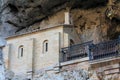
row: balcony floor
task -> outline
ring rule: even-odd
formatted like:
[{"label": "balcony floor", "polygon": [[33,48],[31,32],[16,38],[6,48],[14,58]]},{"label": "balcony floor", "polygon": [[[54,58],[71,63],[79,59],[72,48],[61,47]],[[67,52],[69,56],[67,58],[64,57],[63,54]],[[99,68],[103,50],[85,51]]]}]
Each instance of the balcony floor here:
[{"label": "balcony floor", "polygon": [[95,60],[89,61],[90,64],[97,64],[106,62],[113,61],[119,61],[120,63],[120,56],[113,56],[111,57],[103,58]]}]

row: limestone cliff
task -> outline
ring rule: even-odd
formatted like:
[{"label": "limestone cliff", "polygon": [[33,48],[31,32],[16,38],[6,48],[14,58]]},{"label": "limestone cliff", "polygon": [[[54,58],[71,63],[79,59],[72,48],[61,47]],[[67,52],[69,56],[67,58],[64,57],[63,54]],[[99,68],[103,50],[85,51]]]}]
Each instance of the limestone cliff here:
[{"label": "limestone cliff", "polygon": [[[39,25],[42,26],[51,26],[64,23],[64,14],[63,14],[66,10],[66,8],[69,8],[71,12],[73,21],[73,23],[82,42],[83,41],[95,40],[95,42],[98,42],[106,40],[111,39],[117,38],[120,33],[120,28],[119,30],[120,22],[120,14],[119,16],[120,11],[119,6],[120,8],[120,0],[112,0],[114,4],[109,5],[109,0],[0,0],[0,15],[2,24],[1,33],[8,32],[3,35],[7,36],[9,34],[13,35],[17,32],[22,32],[23,29],[28,28],[33,25],[39,22]],[[112,5],[112,10],[111,12],[111,9],[108,7],[111,6]],[[112,16],[111,13],[112,13],[114,14]],[[110,17],[110,19],[107,18]],[[114,13],[112,12],[116,12]],[[59,19],[60,18],[62,19]]]}]

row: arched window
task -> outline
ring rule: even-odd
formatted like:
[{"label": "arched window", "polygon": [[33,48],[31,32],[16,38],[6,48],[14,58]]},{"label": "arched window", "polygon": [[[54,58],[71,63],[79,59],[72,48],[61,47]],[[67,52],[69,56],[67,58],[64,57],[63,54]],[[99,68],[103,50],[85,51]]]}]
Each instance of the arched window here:
[{"label": "arched window", "polygon": [[70,46],[74,45],[75,44],[73,40],[71,38],[70,40]]},{"label": "arched window", "polygon": [[43,43],[43,53],[49,52],[48,51],[48,40],[45,40]]},{"label": "arched window", "polygon": [[19,45],[18,54],[18,58],[23,57],[24,51],[24,46],[22,44],[20,47]]}]

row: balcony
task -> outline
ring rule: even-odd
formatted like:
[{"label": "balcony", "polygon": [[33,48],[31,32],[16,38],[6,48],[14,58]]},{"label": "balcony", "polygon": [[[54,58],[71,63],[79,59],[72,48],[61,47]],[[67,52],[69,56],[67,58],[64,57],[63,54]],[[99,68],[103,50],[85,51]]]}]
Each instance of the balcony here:
[{"label": "balcony", "polygon": [[92,41],[86,42],[81,44],[73,45],[68,47],[62,48],[62,58],[61,62],[71,61],[72,60],[81,59],[87,57],[89,57],[89,61],[92,63],[94,63],[96,60],[96,62],[105,61],[107,60],[110,61],[110,59],[115,60],[120,59],[120,37],[119,39],[111,40],[112,41],[102,42],[97,44],[93,44]]},{"label": "balcony", "polygon": [[118,58],[120,55],[120,39],[118,39],[114,40],[105,42],[102,42],[97,44],[89,45],[89,57],[90,61],[97,61],[106,59],[111,58],[111,59],[116,58]]},{"label": "balcony", "polygon": [[61,62],[64,62],[72,60],[81,59],[87,57],[88,57],[88,47],[91,43],[92,45],[92,41],[88,41],[90,42],[86,42],[81,44],[73,45],[68,47],[62,48],[62,58]]}]

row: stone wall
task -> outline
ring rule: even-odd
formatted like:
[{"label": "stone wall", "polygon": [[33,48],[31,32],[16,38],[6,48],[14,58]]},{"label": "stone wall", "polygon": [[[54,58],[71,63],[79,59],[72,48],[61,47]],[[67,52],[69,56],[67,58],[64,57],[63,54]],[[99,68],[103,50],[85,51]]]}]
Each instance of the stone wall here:
[{"label": "stone wall", "polygon": [[[5,46],[7,47],[4,49],[6,64],[8,64],[7,67],[10,70],[20,75],[21,74],[25,74],[27,72],[32,72],[33,70],[36,71],[43,68],[53,65],[57,64],[59,61],[58,54],[59,56],[59,32],[62,32],[62,27],[56,27],[58,28],[49,29],[51,30],[46,30],[42,31],[29,34],[15,37],[11,38],[8,38],[7,40],[7,44],[9,44],[9,47]],[[20,46],[23,45],[24,47],[24,53],[23,57],[18,58],[18,52],[19,46]],[[49,51],[47,53],[43,53],[43,42],[46,40],[48,40],[48,47]],[[49,32],[49,36],[48,34]]]},{"label": "stone wall", "polygon": [[[89,63],[88,58],[81,58],[83,59],[74,60],[61,63],[61,64],[60,68],[58,65],[59,69],[60,70],[56,72],[55,69],[52,69],[48,68],[43,70],[37,71],[34,75],[32,80],[118,80],[120,79],[120,75],[118,73],[112,74],[107,75],[100,71],[104,71],[108,69],[109,70],[111,70],[111,68],[115,68],[118,67],[119,69],[119,64],[111,64],[115,62],[113,61],[107,63],[103,63],[95,64],[94,65]],[[24,75],[25,76],[15,75],[11,72],[7,72],[9,73],[12,74],[7,76],[11,77],[12,80],[25,80],[29,79]],[[115,72],[117,70],[112,70],[114,71],[107,71],[107,73]]]},{"label": "stone wall", "polygon": [[[14,72],[16,74],[14,75],[19,75],[26,74],[27,72],[27,76],[30,77],[36,72],[42,69],[51,69],[55,66],[59,66],[59,62],[62,57],[60,56],[60,52],[61,48],[66,47],[68,47],[70,43],[70,37],[74,38],[77,44],[76,38],[77,39],[74,35],[76,35],[72,29],[72,25],[66,25],[68,26],[63,25],[59,25],[57,26],[46,29],[39,30],[34,32],[26,33],[12,36],[7,38],[7,44],[5,48],[4,49],[4,57],[6,68],[9,72],[9,70]],[[45,53],[43,50],[43,42],[47,40],[48,42],[48,52]],[[19,51],[19,47],[22,45],[23,47],[23,53],[24,51],[23,57],[20,57]]]}]

